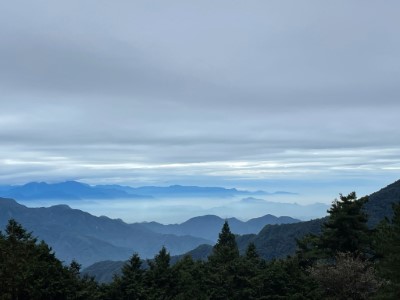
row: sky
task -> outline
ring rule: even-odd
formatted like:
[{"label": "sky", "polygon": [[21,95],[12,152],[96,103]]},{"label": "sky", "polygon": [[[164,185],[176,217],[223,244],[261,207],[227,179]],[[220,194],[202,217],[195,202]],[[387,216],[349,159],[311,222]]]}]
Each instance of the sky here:
[{"label": "sky", "polygon": [[362,194],[372,192],[398,179],[400,171],[400,31],[400,1],[337,0],[333,1],[208,1],[150,1],[52,0],[22,1],[0,1],[0,184],[21,184],[31,181],[56,182],[66,180],[79,180],[90,184],[117,183],[133,186],[183,184],[234,187],[253,190],[260,189],[270,191],[283,190],[321,197],[322,202],[341,192],[358,191]]}]

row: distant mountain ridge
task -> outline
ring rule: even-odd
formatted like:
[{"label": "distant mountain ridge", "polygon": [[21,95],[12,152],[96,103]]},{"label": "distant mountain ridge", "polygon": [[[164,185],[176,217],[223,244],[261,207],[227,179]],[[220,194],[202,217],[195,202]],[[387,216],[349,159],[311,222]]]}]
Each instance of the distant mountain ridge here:
[{"label": "distant mountain ridge", "polygon": [[[267,225],[256,235],[245,235],[237,237],[238,246],[242,252],[251,241],[255,244],[260,255],[266,259],[283,258],[294,253],[297,246],[296,239],[300,239],[305,235],[310,233],[317,234],[321,233],[321,225],[325,222],[326,218],[319,218],[314,220],[293,224]],[[391,218],[393,214],[392,205],[395,203],[400,203],[400,180],[391,184],[368,196],[368,201],[364,206],[364,210],[368,217],[369,226],[372,228],[385,218]]]},{"label": "distant mountain ridge", "polygon": [[90,185],[75,181],[65,181],[67,182],[56,183],[32,182],[22,185],[13,186],[9,185],[0,186],[0,197],[18,199],[16,200],[48,199],[57,200],[104,199],[129,198],[176,197],[224,197],[262,195],[273,195],[292,194],[292,193],[281,191],[273,193],[269,193],[262,191],[257,191],[253,192],[231,188],[189,186],[173,185],[165,187],[149,186],[137,187],[137,188],[119,185]]},{"label": "distant mountain ridge", "polygon": [[3,186],[0,190],[0,196],[10,198],[21,200],[51,199],[70,200],[93,199],[102,199],[125,198],[144,198],[149,196],[139,195],[128,193],[122,190],[102,188],[74,181],[67,181],[65,182],[50,184],[43,182],[32,182],[19,186]]},{"label": "distant mountain ridge", "polygon": [[98,187],[104,188],[117,189],[121,189],[126,192],[139,194],[142,195],[150,195],[156,197],[168,197],[172,196],[177,197],[205,197],[209,196],[216,197],[231,197],[239,195],[265,195],[270,194],[263,191],[258,191],[252,192],[244,190],[239,190],[235,188],[211,187],[190,186],[174,185],[164,187],[156,186],[145,186],[134,188],[134,187],[114,185],[98,185]]},{"label": "distant mountain ridge", "polygon": [[174,234],[178,236],[189,235],[199,237],[216,242],[221,228],[225,220],[229,222],[231,230],[237,234],[244,234],[257,233],[267,224],[274,224],[295,223],[300,222],[300,220],[285,216],[277,217],[270,214],[258,218],[254,218],[247,221],[246,222],[233,218],[224,219],[214,215],[206,215],[192,218],[180,224],[173,224],[165,225],[155,222],[148,222],[138,223],[155,232],[167,234]]},{"label": "distant mountain ridge", "polygon": [[[103,216],[97,217],[77,209],[73,209],[66,205],[57,205],[49,207],[29,208],[16,202],[12,199],[0,198],[0,229],[4,228],[9,218],[14,218],[35,235],[44,240],[55,250],[57,257],[68,262],[75,259],[85,266],[101,260],[123,260],[128,258],[133,252],[137,252],[142,258],[153,257],[163,245],[174,255],[182,254],[202,244],[213,244],[224,220],[216,216],[208,216],[193,218],[181,224],[165,225],[153,222],[128,224],[119,219],[113,219]],[[243,232],[251,232],[256,233],[267,223],[275,224],[281,222],[295,222],[300,221],[287,217],[278,218],[271,215],[262,217],[243,222],[233,218],[237,230]],[[214,239],[207,239],[208,235]]]},{"label": "distant mountain ridge", "polygon": [[[300,239],[309,233],[320,234],[322,224],[326,221],[326,217],[303,222],[289,224],[271,225],[267,225],[257,234],[252,234],[238,235],[236,239],[240,252],[243,253],[250,242],[254,243],[257,249],[258,254],[263,258],[268,260],[275,259],[284,258],[295,253],[297,246],[296,239]],[[392,205],[395,203],[400,203],[400,180],[395,182],[368,196],[369,199],[363,208],[368,216],[369,224],[372,228],[385,218],[391,218],[393,214]],[[120,269],[124,263],[122,260],[111,264],[114,268],[110,268],[103,262],[99,262],[95,265],[89,267],[82,272],[88,274],[103,282],[110,282],[113,274],[120,274]],[[185,254],[192,256],[194,259],[205,260],[211,253],[213,248],[209,245],[201,245]],[[175,261],[183,257],[183,255],[179,255],[171,258],[171,261]],[[233,229],[232,233],[237,233]]]},{"label": "distant mountain ridge", "polygon": [[238,212],[233,215],[239,215],[243,211],[250,207],[251,207],[253,211],[264,211],[276,216],[290,216],[293,218],[304,220],[308,220],[318,218],[326,215],[329,205],[322,203],[302,204],[286,202],[282,202],[266,200],[267,197],[263,197],[264,199],[257,198],[253,197],[247,197],[237,201],[233,202],[226,206],[215,207],[209,210],[209,213],[219,215],[222,211],[233,210]]},{"label": "distant mountain ridge", "polygon": [[133,252],[137,252],[144,258],[153,256],[162,246],[166,246],[174,255],[186,252],[201,244],[212,242],[205,239],[189,236],[178,236],[170,234],[162,234],[154,232],[138,224],[134,225],[125,223],[121,220],[104,217],[97,217],[77,209],[72,209],[66,205],[58,205],[47,208],[29,208],[11,199],[0,198],[0,229],[3,229],[10,218],[15,219],[36,236],[46,241],[55,251],[58,258],[67,262],[75,259],[85,266],[101,260],[110,259],[116,260],[127,259]]}]

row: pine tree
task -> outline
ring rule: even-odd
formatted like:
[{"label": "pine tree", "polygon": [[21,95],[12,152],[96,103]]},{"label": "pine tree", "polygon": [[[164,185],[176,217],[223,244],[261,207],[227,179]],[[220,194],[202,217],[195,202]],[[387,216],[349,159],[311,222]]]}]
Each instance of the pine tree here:
[{"label": "pine tree", "polygon": [[255,244],[252,241],[247,247],[245,255],[246,260],[250,262],[258,262],[259,260],[259,254],[257,252]]},{"label": "pine tree", "polygon": [[219,234],[219,238],[216,244],[213,248],[213,252],[209,258],[209,260],[215,264],[228,264],[236,260],[239,256],[239,252],[236,241],[235,236],[230,230],[229,225],[227,221],[225,221],[221,231]]},{"label": "pine tree", "polygon": [[207,289],[205,285],[204,278],[205,276],[204,263],[200,261],[194,261],[190,255],[186,255],[173,266],[173,271],[176,291],[174,294],[174,299],[180,300],[193,299],[207,299],[206,291]]},{"label": "pine tree", "polygon": [[73,270],[64,266],[55,256],[51,248],[43,241],[39,242],[17,222],[11,218],[6,227],[5,234],[0,234],[0,299],[68,299],[72,298],[77,299],[81,299],[77,293],[83,288],[81,279],[79,277],[79,270]]},{"label": "pine tree", "polygon": [[251,242],[247,247],[246,251],[244,256],[240,257],[237,265],[236,272],[236,276],[234,276],[234,284],[236,291],[235,295],[235,299],[259,299],[261,290],[259,289],[262,284],[262,280],[260,276],[262,269],[265,265],[265,263],[259,256],[257,252],[255,244]]},{"label": "pine tree", "polygon": [[144,299],[144,288],[143,284],[144,276],[144,271],[141,267],[142,263],[139,256],[135,253],[123,267],[122,270],[122,274],[120,278],[113,279],[118,282],[117,287],[120,291],[122,299],[130,300],[139,299]]},{"label": "pine tree", "polygon": [[367,216],[362,210],[363,206],[368,199],[367,197],[362,198],[357,200],[356,193],[352,192],[347,196],[340,195],[340,199],[333,202],[332,207],[328,210],[329,218],[327,222],[323,224],[319,247],[326,253],[332,256],[339,252],[345,253],[348,252],[358,255],[360,254],[364,255],[370,252],[370,241],[369,236],[371,232],[367,226]]},{"label": "pine tree", "polygon": [[323,258],[333,260],[337,253],[348,253],[365,258],[371,256],[371,241],[370,237],[371,231],[367,225],[367,217],[363,210],[363,206],[368,200],[367,196],[357,200],[355,191],[346,196],[340,195],[340,199],[334,201],[331,207],[328,211],[329,215],[326,222],[322,226],[322,231],[320,236],[312,235],[308,235],[298,241],[298,257],[302,260],[302,264],[308,265],[312,264],[315,260]]},{"label": "pine tree", "polygon": [[170,299],[175,292],[174,284],[175,284],[174,278],[170,264],[170,255],[167,251],[164,245],[159,252],[152,261],[148,260],[149,269],[146,273],[146,277],[145,279],[148,290],[147,291],[147,295],[148,299]]},{"label": "pine tree", "polygon": [[227,221],[226,220],[219,235],[219,239],[213,249],[213,253],[209,256],[208,265],[208,271],[207,282],[209,286],[209,297],[212,299],[237,299],[237,286],[235,282],[239,265],[239,251],[236,243],[235,236],[231,232]]}]

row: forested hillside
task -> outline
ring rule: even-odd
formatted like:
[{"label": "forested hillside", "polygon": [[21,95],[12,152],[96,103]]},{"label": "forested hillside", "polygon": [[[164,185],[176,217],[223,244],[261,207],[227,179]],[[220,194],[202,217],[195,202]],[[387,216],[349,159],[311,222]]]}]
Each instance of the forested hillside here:
[{"label": "forested hillside", "polygon": [[[207,260],[195,260],[189,254],[174,263],[167,249],[164,246],[152,260],[143,261],[135,252],[127,263],[123,264],[121,273],[108,284],[100,285],[89,277],[79,277],[79,265],[74,262],[69,266],[63,266],[45,242],[39,242],[19,224],[13,220],[8,221],[5,232],[0,235],[0,294],[2,299],[372,299],[398,299],[400,288],[400,205],[397,193],[400,181],[377,193],[370,201],[379,201],[381,195],[386,195],[390,200],[385,201],[390,207],[391,220],[384,220],[376,227],[368,226],[368,197],[357,199],[356,194],[342,195],[333,202],[326,219],[320,220],[319,235],[296,230],[285,230],[286,237],[303,236],[298,238],[297,251],[290,257],[277,260],[265,260],[260,256],[260,252],[253,241],[261,241],[263,236],[277,242],[279,230],[269,228],[291,228],[295,224],[268,226],[256,236],[243,236],[247,244],[245,251],[241,254],[235,235],[231,232],[228,222],[224,223],[217,242],[212,248]],[[308,228],[314,228],[315,224],[307,222]],[[114,269],[119,265],[109,262]]]},{"label": "forested hillside", "polygon": [[[292,224],[270,225],[265,226],[258,234],[236,235],[236,239],[240,253],[245,253],[247,246],[252,242],[256,247],[257,251],[261,258],[268,260],[287,257],[289,255],[294,255],[298,246],[296,241],[302,238],[308,234],[320,234],[322,225],[327,219],[323,218],[304,222],[300,222]],[[363,209],[366,213],[368,217],[368,223],[371,228],[386,217],[390,218],[393,215],[392,204],[400,202],[400,181],[397,181],[380,190],[370,195],[367,202],[363,204]],[[120,273],[120,269],[107,269],[107,261],[104,266],[101,261],[95,265],[84,271],[98,278],[110,280],[112,277],[112,273]],[[203,245],[187,253],[194,259],[200,259],[205,260],[212,251],[212,246]],[[182,257],[182,255],[177,257],[173,257],[173,261]],[[122,265],[123,261],[118,264]]]},{"label": "forested hillside", "polygon": [[250,242],[244,254],[240,255],[234,234],[230,230],[228,223],[224,224],[218,239],[207,261],[195,261],[188,255],[172,265],[170,255],[164,246],[145,268],[140,257],[135,253],[122,267],[121,275],[114,277],[111,283],[100,285],[88,277],[79,277],[79,265],[74,262],[68,267],[61,264],[44,242],[39,243],[14,220],[10,220],[4,234],[0,235],[0,278],[1,286],[0,295],[2,299],[281,299],[329,299],[395,299],[399,297],[400,278],[398,272],[400,265],[400,253],[396,250],[400,245],[400,204],[395,205],[392,222],[381,223],[375,231],[368,228],[366,215],[361,211],[366,198],[359,199],[352,193],[334,202],[329,212],[329,216],[322,226],[320,236],[310,234],[300,241],[297,254],[292,257],[281,260],[265,261],[259,255],[254,244]]},{"label": "forested hillside", "polygon": [[392,204],[400,202],[400,180],[399,180],[372,194],[368,198],[369,200],[364,204],[366,214],[368,215],[368,224],[371,226],[376,226],[380,221],[386,217],[391,219],[393,215]]}]

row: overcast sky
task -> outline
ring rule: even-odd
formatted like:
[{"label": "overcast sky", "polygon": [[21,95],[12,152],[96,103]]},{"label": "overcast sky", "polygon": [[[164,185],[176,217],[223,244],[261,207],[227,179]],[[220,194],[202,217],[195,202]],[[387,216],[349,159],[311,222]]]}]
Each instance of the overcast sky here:
[{"label": "overcast sky", "polygon": [[400,1],[392,1],[319,1],[214,1],[149,1],[81,1],[15,1],[0,1],[0,180],[2,184],[18,184],[30,181],[55,181],[74,179],[92,183],[122,183],[136,186],[150,184],[187,184],[232,186],[254,188],[294,190],[319,182],[336,189],[370,187],[371,191],[400,177]]}]

